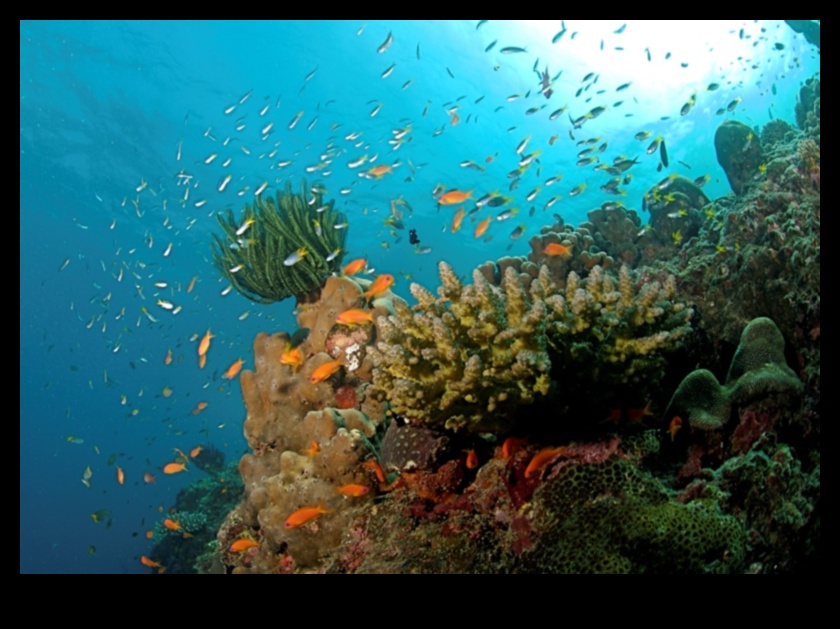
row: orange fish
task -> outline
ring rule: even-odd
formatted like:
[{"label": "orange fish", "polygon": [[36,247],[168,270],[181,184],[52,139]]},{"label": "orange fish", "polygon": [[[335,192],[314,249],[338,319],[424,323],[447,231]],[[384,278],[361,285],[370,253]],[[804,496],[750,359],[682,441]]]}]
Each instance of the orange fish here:
[{"label": "orange fish", "polygon": [[290,515],[284,523],[285,528],[296,528],[309,522],[321,515],[328,512],[328,510],[320,505],[315,507],[304,507],[297,510]]},{"label": "orange fish", "polygon": [[366,494],[371,490],[367,486],[360,484],[347,484],[337,488],[337,492],[343,495],[353,497],[358,497]]},{"label": "orange fish", "polygon": [[540,473],[544,468],[554,460],[565,453],[565,447],[561,446],[556,448],[548,447],[544,448],[534,455],[526,469],[524,474],[525,478],[529,478],[536,474]]},{"label": "orange fish", "polygon": [[456,233],[460,230],[463,219],[466,215],[466,213],[463,207],[460,207],[456,212],[453,218],[451,229],[452,233]]},{"label": "orange fish", "polygon": [[347,276],[351,276],[356,274],[360,272],[367,264],[367,260],[363,258],[360,258],[352,261],[342,268],[342,274]]},{"label": "orange fish", "polygon": [[204,336],[200,342],[198,349],[198,355],[200,356],[205,355],[208,351],[210,346],[210,342],[212,338],[216,337],[210,333],[212,332],[208,329]]},{"label": "orange fish", "polygon": [[198,414],[208,406],[208,402],[202,401],[197,404],[196,408],[191,411],[193,415],[197,415]]},{"label": "orange fish", "polygon": [[669,432],[672,443],[674,440],[676,435],[681,428],[683,424],[683,420],[678,416],[674,416],[669,425]]},{"label": "orange fish", "polygon": [[363,467],[373,470],[377,478],[380,483],[384,483],[386,480],[386,476],[382,468],[379,463],[375,460],[368,460],[363,463]]},{"label": "orange fish", "polygon": [[450,124],[453,126],[457,125],[460,121],[460,117],[458,116],[457,112],[453,112],[451,116]]},{"label": "orange fish", "polygon": [[509,459],[515,451],[522,447],[526,442],[525,438],[509,437],[502,444],[501,453],[504,459]]},{"label": "orange fish", "polygon": [[174,474],[187,471],[186,465],[182,463],[176,463],[174,462],[166,464],[163,468],[163,472],[166,474]]},{"label": "orange fish", "polygon": [[546,245],[543,251],[544,254],[550,256],[566,256],[571,254],[571,247],[557,243],[551,243]]},{"label": "orange fish", "polygon": [[190,457],[194,459],[194,458],[198,457],[203,450],[203,446],[198,446],[194,447],[190,452]]},{"label": "orange fish", "polygon": [[243,552],[251,548],[258,547],[260,543],[250,539],[244,538],[236,541],[228,548],[230,552],[238,553]]},{"label": "orange fish", "polygon": [[364,323],[372,323],[373,319],[373,312],[359,309],[349,309],[340,313],[336,318],[336,323],[351,326],[360,325]]},{"label": "orange fish", "polygon": [[145,556],[141,556],[140,561],[144,566],[152,568],[161,568],[163,567],[160,563],[149,558]]},{"label": "orange fish", "polygon": [[124,484],[125,478],[124,472],[121,467],[117,466],[116,469],[116,477],[119,484],[122,485]]},{"label": "orange fish", "polygon": [[151,529],[150,529],[146,531],[145,534],[146,539],[153,539],[154,535],[154,531]]},{"label": "orange fish", "polygon": [[171,396],[173,392],[172,388],[165,386],[162,391],[162,393],[163,397],[167,398]]},{"label": "orange fish", "polygon": [[436,199],[439,205],[453,205],[463,203],[472,196],[472,191],[449,190]]},{"label": "orange fish", "polygon": [[320,447],[317,441],[312,440],[309,448],[305,449],[303,453],[310,457],[317,455],[320,451]]},{"label": "orange fish", "polygon": [[487,217],[478,224],[475,229],[473,235],[477,238],[483,235],[487,230],[492,220],[492,217]]},{"label": "orange fish", "polygon": [[177,531],[181,530],[182,528],[179,522],[168,518],[165,518],[163,522],[164,525],[168,530]]},{"label": "orange fish", "polygon": [[242,358],[232,363],[226,372],[222,376],[222,378],[227,379],[232,379],[238,374],[245,362]]},{"label": "orange fish", "polygon": [[475,469],[479,464],[479,460],[477,455],[474,449],[468,449],[466,452],[466,467],[469,469]]},{"label": "orange fish", "polygon": [[145,472],[143,476],[144,483],[149,484],[153,484],[157,481],[156,480],[155,476],[150,473],[146,472]]},{"label": "orange fish", "polygon": [[303,362],[303,354],[299,348],[291,348],[291,344],[287,344],[285,349],[281,354],[278,361],[282,364],[288,365],[292,367],[296,370]]},{"label": "orange fish", "polygon": [[389,289],[394,283],[395,279],[393,275],[389,274],[384,274],[377,277],[369,287],[368,290],[363,293],[364,297],[369,298],[374,298]]},{"label": "orange fish", "polygon": [[653,415],[651,408],[652,401],[651,403],[650,400],[644,408],[625,408],[625,415],[628,421],[632,423],[638,423],[646,416]]},{"label": "orange fish", "polygon": [[165,365],[169,365],[171,364],[173,359],[172,350],[168,349],[167,353],[164,360]]},{"label": "orange fish", "polygon": [[369,169],[367,172],[368,175],[375,178],[380,178],[389,173],[393,171],[392,167],[389,165],[380,165]]},{"label": "orange fish", "polygon": [[314,384],[322,382],[334,374],[343,364],[342,360],[336,359],[322,364],[313,371],[309,379],[310,382]]}]

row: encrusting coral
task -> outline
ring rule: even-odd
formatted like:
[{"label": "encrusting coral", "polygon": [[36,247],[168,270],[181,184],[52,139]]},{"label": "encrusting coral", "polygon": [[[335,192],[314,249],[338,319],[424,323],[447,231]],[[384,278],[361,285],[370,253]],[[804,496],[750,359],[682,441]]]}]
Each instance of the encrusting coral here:
[{"label": "encrusting coral", "polygon": [[449,265],[441,261],[439,269],[442,284],[436,296],[415,283],[410,289],[418,304],[412,308],[399,304],[395,314],[379,321],[381,338],[369,352],[374,359],[373,386],[389,401],[391,412],[436,428],[501,433],[510,429],[513,415],[517,408],[549,393],[552,376],[566,387],[582,383],[595,388],[642,384],[656,378],[664,364],[663,352],[676,348],[689,329],[690,309],[674,301],[674,281],[634,283],[629,270],[623,266],[618,278],[595,265],[584,280],[569,272],[563,291],[551,279],[549,267],[542,266],[536,278],[507,266],[499,287],[489,282],[480,269],[473,272],[473,284],[463,285]]},{"label": "encrusting coral", "polygon": [[326,277],[340,268],[346,234],[346,216],[333,208],[334,201],[324,202],[320,187],[308,188],[304,181],[300,193],[293,193],[290,184],[276,198],[257,196],[253,205],[246,205],[242,220],[237,221],[232,210],[217,217],[225,236],[213,235],[214,264],[223,276],[245,297],[259,303],[272,303],[292,296],[300,298],[319,288]]}]

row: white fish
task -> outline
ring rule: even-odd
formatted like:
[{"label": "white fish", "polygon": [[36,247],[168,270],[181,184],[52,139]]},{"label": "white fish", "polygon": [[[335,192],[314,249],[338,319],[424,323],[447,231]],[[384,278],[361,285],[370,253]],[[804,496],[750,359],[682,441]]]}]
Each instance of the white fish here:
[{"label": "white fish", "polygon": [[274,121],[268,123],[265,127],[263,127],[261,131],[261,135],[265,135],[269,133],[272,129],[274,125]]},{"label": "white fish", "polygon": [[213,162],[218,156],[218,154],[216,153],[211,153],[204,161],[205,164],[209,164]]},{"label": "white fish", "polygon": [[370,113],[370,117],[375,117],[379,112],[383,104],[383,103],[380,102]]},{"label": "white fish", "polygon": [[[264,192],[268,185],[268,181],[265,181],[255,190],[254,195],[257,196],[261,195]],[[238,231],[236,235],[241,235]]]},{"label": "white fish", "polygon": [[164,257],[168,257],[170,255],[173,245],[173,243],[169,243],[165,250],[163,254]]},{"label": "white fish", "polygon": [[395,69],[396,63],[394,63],[389,67],[381,74],[381,78],[384,79],[388,77],[393,71]]},{"label": "white fish", "polygon": [[226,288],[221,291],[221,295],[224,296],[225,296],[230,293],[233,287],[232,285],[228,285]]},{"label": "white fish", "polygon": [[295,116],[290,122],[288,126],[289,129],[294,129],[294,128],[297,124],[304,114],[304,111],[299,111]]},{"label": "white fish", "polygon": [[223,192],[226,188],[232,179],[232,175],[228,174],[223,178],[219,184],[218,189],[219,192]]},{"label": "white fish", "polygon": [[387,51],[393,42],[393,36],[392,32],[389,32],[385,40],[377,49],[377,53],[381,54]]}]

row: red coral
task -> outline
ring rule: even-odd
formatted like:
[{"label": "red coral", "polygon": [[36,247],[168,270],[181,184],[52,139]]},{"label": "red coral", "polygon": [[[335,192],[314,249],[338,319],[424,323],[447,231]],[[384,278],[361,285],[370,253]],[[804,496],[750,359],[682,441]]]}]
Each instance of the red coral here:
[{"label": "red coral", "polygon": [[765,433],[771,431],[779,419],[780,409],[764,410],[754,405],[740,410],[739,414],[740,422],[732,437],[732,451],[736,454],[746,453],[757,440]]},{"label": "red coral", "polygon": [[355,387],[350,385],[344,385],[335,390],[335,406],[339,409],[345,409],[356,408],[358,404],[358,398]]}]

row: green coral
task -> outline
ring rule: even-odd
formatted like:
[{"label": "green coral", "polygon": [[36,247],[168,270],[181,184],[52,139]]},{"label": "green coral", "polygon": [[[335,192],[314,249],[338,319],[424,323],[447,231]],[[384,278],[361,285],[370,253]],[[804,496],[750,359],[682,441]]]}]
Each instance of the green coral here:
[{"label": "green coral", "polygon": [[737,572],[742,569],[745,551],[745,534],[737,519],[722,513],[712,500],[697,500],[684,504],[674,500],[662,482],[624,459],[614,457],[598,464],[571,463],[561,468],[558,473],[537,490],[533,499],[535,512],[531,519],[537,529],[538,537],[535,545],[524,558],[524,571],[547,573],[670,573]]},{"label": "green coral", "polygon": [[490,283],[480,269],[473,272],[473,284],[463,285],[449,265],[442,261],[439,268],[442,283],[437,296],[415,283],[410,287],[418,305],[395,304],[396,315],[379,319],[380,342],[370,351],[375,363],[373,385],[390,403],[391,412],[438,427],[484,432],[510,430],[517,408],[549,393],[551,375],[558,375],[563,388],[580,394],[579,383],[595,388],[616,385],[637,385],[658,378],[664,365],[663,352],[675,348],[690,328],[687,323],[692,311],[674,300],[673,277],[662,284],[656,281],[635,285],[626,266],[616,278],[596,265],[583,281],[573,272],[568,274],[564,290],[557,287],[547,266],[542,266],[535,278],[508,265],[499,286]]},{"label": "green coral", "polygon": [[[236,219],[232,210],[217,217],[224,235],[213,234],[214,265],[244,297],[259,303],[272,303],[292,296],[300,298],[319,288],[326,277],[340,268],[346,234],[346,216],[334,208],[334,201],[323,201],[324,189],[317,187],[308,188],[304,181],[300,193],[293,193],[290,184],[276,198],[257,196],[253,205],[246,204],[241,221]],[[303,255],[296,263],[288,265],[284,263],[296,251]],[[246,221],[252,221],[249,228],[241,231]]]},{"label": "green coral", "polygon": [[731,362],[725,385],[720,385],[712,373],[704,369],[697,370],[687,375],[675,392],[666,411],[666,416],[684,412],[692,426],[705,430],[712,430],[720,427],[729,419],[731,404],[742,405],[772,393],[791,393],[797,400],[803,389],[802,383],[791,368],[787,366],[784,355],[784,337],[771,319],[764,317],[758,317],[750,322],[743,330],[738,347]]}]

